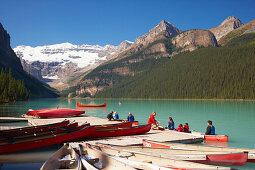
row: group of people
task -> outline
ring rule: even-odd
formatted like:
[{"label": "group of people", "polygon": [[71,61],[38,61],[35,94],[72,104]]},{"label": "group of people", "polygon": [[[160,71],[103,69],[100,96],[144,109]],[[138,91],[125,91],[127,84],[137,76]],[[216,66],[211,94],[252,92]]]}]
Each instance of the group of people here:
[{"label": "group of people", "polygon": [[[179,125],[177,129],[175,129],[174,121],[173,121],[172,117],[169,117],[168,127],[167,125],[166,129],[173,130],[180,132],[192,133],[191,132],[189,129],[189,124],[187,123],[183,124],[185,125],[179,124]],[[160,121],[156,121],[155,116],[156,116],[156,112],[153,112],[150,116],[148,120],[148,124],[152,124],[154,126],[151,128],[156,129],[160,129],[162,130],[162,128],[160,128],[158,124],[161,123]],[[205,135],[215,135],[215,128],[212,124],[212,122],[213,121],[209,120],[207,122],[208,125],[206,130]]]},{"label": "group of people", "polygon": [[169,117],[169,119],[168,126],[166,128],[170,130],[174,130],[179,132],[183,132],[190,133],[189,127],[188,123],[183,124],[185,125],[179,124],[179,125],[177,129],[176,130],[174,126],[174,122],[172,118],[173,117]]},{"label": "group of people", "polygon": [[[121,121],[119,117],[119,114],[116,112],[111,111],[107,116],[107,118],[109,121],[114,120],[120,120]],[[135,121],[135,119],[131,112],[129,112],[127,119],[127,121],[131,122]]]}]

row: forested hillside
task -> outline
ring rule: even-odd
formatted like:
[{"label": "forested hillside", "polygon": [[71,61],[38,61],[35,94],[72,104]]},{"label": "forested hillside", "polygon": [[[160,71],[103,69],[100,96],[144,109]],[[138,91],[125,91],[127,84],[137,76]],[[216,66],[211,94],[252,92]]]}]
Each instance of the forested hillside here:
[{"label": "forested hillside", "polygon": [[25,86],[24,81],[18,80],[17,80],[12,76],[12,72],[10,68],[9,71],[2,69],[0,73],[0,102],[7,102],[21,100],[25,100],[29,98],[29,93],[26,87]]},{"label": "forested hillside", "polygon": [[172,58],[167,60],[163,58],[159,59],[152,58],[148,62],[153,63],[157,61],[158,65],[151,70],[145,71],[140,74],[129,79],[124,80],[119,84],[114,85],[114,86],[96,94],[96,97],[115,98],[179,98],[214,99],[212,98],[223,99],[255,99],[255,36],[255,33],[245,34],[229,41],[225,47],[213,47],[201,48],[194,51],[177,55]]}]

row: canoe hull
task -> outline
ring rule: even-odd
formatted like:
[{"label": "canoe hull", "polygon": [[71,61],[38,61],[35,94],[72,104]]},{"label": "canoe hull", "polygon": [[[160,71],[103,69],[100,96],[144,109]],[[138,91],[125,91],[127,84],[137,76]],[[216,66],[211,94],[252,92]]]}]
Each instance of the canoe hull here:
[{"label": "canoe hull", "polygon": [[232,166],[242,166],[246,164],[248,157],[248,152],[243,152],[245,153],[240,153],[226,154],[210,155],[206,155],[206,160],[196,161],[191,161],[193,162],[205,164],[215,165]]},{"label": "canoe hull", "polygon": [[152,155],[159,157],[171,159],[181,160],[188,161],[205,164],[214,165],[235,166],[240,166],[244,165],[247,161],[248,156],[248,152],[234,153],[225,152],[196,151],[175,150],[164,148],[156,149],[158,148],[152,148],[133,146],[126,146],[110,145],[97,143],[98,146],[103,147],[107,147],[112,149],[121,150],[125,150],[130,152],[141,153]]},{"label": "canoe hull", "polygon": [[228,140],[228,136],[226,135],[204,135],[204,140],[214,141],[223,142],[227,142]]},{"label": "canoe hull", "polygon": [[[78,155],[77,154],[72,147],[67,144],[64,144],[63,147],[62,147],[49,158],[43,165],[40,169],[41,170],[59,169],[63,169],[63,168],[75,170],[81,170],[82,166],[81,167],[81,162]],[[70,155],[70,157],[69,159],[60,161],[63,157],[68,156],[66,155]]]},{"label": "canoe hull", "polygon": [[13,129],[0,131],[0,137],[2,136],[6,137],[7,136],[12,136],[18,134],[16,133],[21,134],[28,133],[33,132],[33,133],[38,131],[42,132],[43,131],[48,131],[50,127],[51,128],[55,128],[65,126],[69,124],[71,122],[68,120],[64,120],[64,121],[56,123],[50,124],[45,125],[33,126],[26,127]]},{"label": "canoe hull", "polygon": [[253,149],[234,148],[222,147],[204,146],[195,145],[179,144],[175,143],[177,144],[172,143],[174,144],[168,143],[170,144],[166,144],[163,142],[158,142],[146,140],[143,140],[143,146],[146,147],[153,147],[160,148],[160,147],[172,149],[177,149],[192,150],[217,151],[235,152],[248,152],[248,155],[247,162],[255,162],[255,150]]},{"label": "canoe hull", "polygon": [[33,139],[22,142],[9,144],[1,144],[0,147],[0,154],[15,152],[19,151],[32,149],[41,147],[46,146],[62,143],[69,141],[78,139],[82,138],[86,138],[95,131],[93,126],[88,126],[90,127],[86,127],[77,131],[69,132],[65,133],[62,135],[52,135],[48,137],[45,138],[35,137],[33,141]]},{"label": "canoe hull", "polygon": [[149,125],[145,125],[133,127],[119,128],[115,128],[99,129],[95,128],[95,130],[92,135],[88,138],[97,138],[108,137],[123,136],[134,135],[143,134],[149,132],[151,128],[151,124],[147,124]]},{"label": "canoe hull", "polygon": [[80,111],[72,109],[41,109],[43,110],[37,110],[29,111],[28,110],[27,115],[43,118],[50,117],[71,117],[80,115],[85,113],[85,111]]}]

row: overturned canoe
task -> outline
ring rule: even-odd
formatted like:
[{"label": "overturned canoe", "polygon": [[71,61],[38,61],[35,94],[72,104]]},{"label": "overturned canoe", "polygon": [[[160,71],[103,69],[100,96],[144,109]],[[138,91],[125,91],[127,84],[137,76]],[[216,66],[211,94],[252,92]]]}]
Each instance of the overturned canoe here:
[{"label": "overturned canoe", "polygon": [[178,160],[182,160],[195,162],[205,164],[215,165],[234,166],[240,166],[244,165],[247,161],[248,156],[248,152],[233,153],[229,152],[211,151],[200,151],[180,150],[176,150],[164,148],[153,148],[134,146],[124,146],[114,145],[102,144],[100,145],[107,146],[110,148],[120,149],[125,151],[143,153],[160,157]]},{"label": "overturned canoe", "polygon": [[228,140],[228,136],[226,135],[204,135],[204,140],[214,141],[223,142],[227,142]]},{"label": "overturned canoe", "polygon": [[52,117],[68,117],[77,116],[85,113],[85,111],[81,111],[72,109],[43,109],[39,110],[31,110],[27,112],[27,115],[43,118]]},{"label": "overturned canoe", "polygon": [[106,103],[105,103],[102,105],[82,105],[77,102],[76,105],[78,107],[106,107]]},{"label": "overturned canoe", "polygon": [[143,152],[137,152],[125,150],[118,148],[107,146],[108,145],[97,144],[102,152],[112,155],[114,155],[126,158],[126,159],[135,161],[151,163],[151,164],[156,165],[161,167],[165,167],[173,169],[189,170],[194,169],[213,169],[217,170],[224,169],[229,170],[232,168],[216,166],[208,165],[197,163],[179,160],[172,159],[160,157],[156,156],[152,154],[147,154]]},{"label": "overturned canoe", "polygon": [[175,149],[188,150],[192,150],[209,151],[217,151],[234,152],[248,152],[248,158],[247,162],[255,162],[255,149],[234,148],[228,147],[218,147],[214,146],[198,145],[186,144],[174,143],[166,142],[162,142],[147,140],[144,139],[142,142],[143,142],[143,146],[146,147],[164,148]]},{"label": "overturned canoe", "polygon": [[63,147],[62,147],[49,158],[43,165],[40,170],[45,170],[62,169],[82,170],[81,162],[78,155],[76,153],[72,147],[67,144],[64,144]]}]

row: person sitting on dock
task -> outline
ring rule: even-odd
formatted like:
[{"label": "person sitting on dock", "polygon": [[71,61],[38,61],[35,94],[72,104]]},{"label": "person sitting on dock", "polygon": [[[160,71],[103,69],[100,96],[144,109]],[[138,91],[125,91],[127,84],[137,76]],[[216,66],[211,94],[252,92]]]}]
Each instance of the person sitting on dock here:
[{"label": "person sitting on dock", "polygon": [[110,121],[114,119],[113,115],[113,111],[112,111],[107,115],[107,119]]},{"label": "person sitting on dock", "polygon": [[212,124],[212,121],[208,120],[207,122],[208,124],[205,135],[215,135],[215,128]]},{"label": "person sitting on dock", "polygon": [[114,118],[115,120],[119,120],[119,116],[117,112],[114,112]]},{"label": "person sitting on dock", "polygon": [[184,127],[183,125],[183,131],[187,133],[192,133],[189,131],[189,127],[188,123],[185,123]]},{"label": "person sitting on dock", "polygon": [[169,120],[167,128],[170,130],[175,130],[174,126],[174,122],[172,118],[173,117],[169,117]]},{"label": "person sitting on dock", "polygon": [[135,118],[134,117],[131,113],[130,111],[129,114],[127,118],[128,121],[130,122],[134,122]]},{"label": "person sitting on dock", "polygon": [[153,112],[150,116],[148,120],[148,124],[152,124],[152,128],[155,129],[162,129],[158,127],[158,124],[162,122],[158,121],[155,120],[156,112]]},{"label": "person sitting on dock", "polygon": [[175,131],[182,132],[183,132],[183,125],[181,123]]}]

